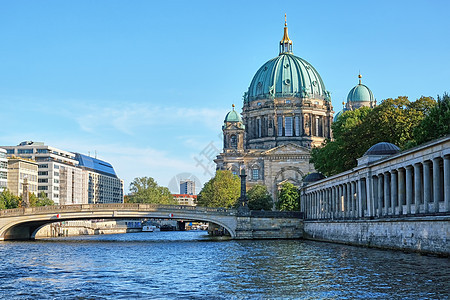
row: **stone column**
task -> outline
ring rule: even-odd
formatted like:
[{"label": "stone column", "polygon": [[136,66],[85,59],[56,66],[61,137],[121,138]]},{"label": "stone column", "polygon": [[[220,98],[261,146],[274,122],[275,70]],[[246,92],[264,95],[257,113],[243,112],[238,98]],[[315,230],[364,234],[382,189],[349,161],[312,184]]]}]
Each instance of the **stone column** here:
[{"label": "stone column", "polygon": [[360,218],[364,217],[364,208],[363,204],[365,193],[366,192],[364,188],[365,186],[365,179],[364,181],[361,177],[358,181],[358,189],[357,193],[358,197],[357,202],[358,200],[357,207],[357,217]]},{"label": "stone column", "polygon": [[383,201],[384,191],[383,186],[384,184],[383,179],[383,175],[379,173],[377,182],[378,180],[377,189],[378,187],[377,194],[378,205],[377,208],[377,216],[380,217],[383,215]]},{"label": "stone column", "polygon": [[398,175],[396,170],[392,170],[391,173],[391,214],[394,215],[396,214],[396,206],[398,202],[398,198],[397,179],[397,175]]},{"label": "stone column", "polygon": [[370,216],[368,217],[374,216],[374,193],[373,184],[374,180],[372,176],[369,171],[368,177],[367,175],[366,180],[366,211],[367,211],[366,215]]},{"label": "stone column", "polygon": [[344,183],[342,185],[342,189],[341,206],[341,217],[345,218],[345,217],[347,210],[347,185],[348,184]]},{"label": "stone column", "polygon": [[413,185],[412,170],[412,166],[407,166],[406,169],[406,214],[411,214],[411,206],[413,195]]},{"label": "stone column", "polygon": [[351,217],[354,218],[356,217],[356,195],[355,197],[356,189],[356,182],[352,181],[354,182],[351,182]]},{"label": "stone column", "polygon": [[428,161],[424,161],[426,162],[423,162],[423,170],[424,190],[424,213],[428,213],[429,211],[429,204],[431,200],[431,191],[430,172],[430,166]]},{"label": "stone column", "polygon": [[414,203],[415,207],[414,211],[415,215],[420,213],[420,206],[422,195],[422,189],[421,170],[421,165],[420,163],[416,163],[415,165],[414,163]]},{"label": "stone column", "polygon": [[440,160],[440,156],[435,158],[434,157],[432,161],[433,165],[433,211],[435,212],[439,212],[439,202],[441,195],[441,182],[440,177],[441,177],[439,164]]},{"label": "stone column", "polygon": [[335,191],[335,187],[333,186],[329,189],[331,189],[330,204],[330,218],[333,219],[334,219],[334,201]]},{"label": "stone column", "polygon": [[405,176],[405,170],[402,168],[401,167],[398,171],[398,202],[399,209],[398,214],[403,214],[403,205],[406,201],[406,195]]},{"label": "stone column", "polygon": [[349,181],[346,185],[347,185],[347,198],[346,213],[346,217],[350,218],[351,216],[351,205],[352,199],[351,184]]},{"label": "stone column", "polygon": [[373,194],[371,201],[372,202],[370,216],[375,216],[377,215],[378,197],[378,176],[373,176],[372,179],[372,196]]},{"label": "stone column", "polygon": [[446,212],[450,212],[450,155],[448,155],[444,157],[444,211]]},{"label": "stone column", "polygon": [[386,172],[383,174],[384,178],[384,184],[383,188],[384,192],[384,210],[383,215],[388,215],[389,213],[390,195],[390,173],[388,172]]}]

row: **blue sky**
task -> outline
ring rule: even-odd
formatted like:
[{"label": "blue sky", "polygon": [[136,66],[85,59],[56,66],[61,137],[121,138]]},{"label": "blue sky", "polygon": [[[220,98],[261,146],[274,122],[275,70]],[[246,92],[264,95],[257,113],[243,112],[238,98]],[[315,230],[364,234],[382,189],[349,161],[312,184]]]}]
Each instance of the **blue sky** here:
[{"label": "blue sky", "polygon": [[422,95],[435,97],[450,91],[450,26],[448,21],[449,1],[285,1],[277,3],[273,1],[119,1],[110,0],[84,1],[0,1],[0,145],[15,145],[24,140],[40,141],[62,149],[87,154],[97,152],[97,157],[113,164],[119,176],[125,180],[126,191],[133,177],[150,176],[166,187],[172,178],[187,177],[186,173],[196,176],[203,183],[211,177],[215,168],[209,159],[223,146],[220,137],[222,120],[233,103],[241,110],[242,97],[257,69],[266,61],[278,55],[278,45],[283,33],[284,13],[287,13],[289,34],[294,43],[294,54],[310,62],[318,71],[331,94],[335,112],[340,110],[349,90],[356,84],[359,70],[363,76],[363,83],[369,86],[378,100],[404,95],[414,100]]}]

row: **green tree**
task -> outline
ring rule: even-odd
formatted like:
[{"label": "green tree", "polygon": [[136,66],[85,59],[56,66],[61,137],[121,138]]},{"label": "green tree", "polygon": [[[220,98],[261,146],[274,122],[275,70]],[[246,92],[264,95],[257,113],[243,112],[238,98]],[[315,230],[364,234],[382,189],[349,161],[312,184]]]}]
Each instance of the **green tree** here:
[{"label": "green tree", "polygon": [[19,197],[14,195],[7,189],[6,189],[0,193],[0,209],[9,209],[18,208],[19,206],[20,199]]},{"label": "green tree", "polygon": [[170,192],[168,188],[166,187],[159,186],[155,180],[151,177],[137,177],[131,182],[130,187],[131,195],[129,195],[128,200],[129,203],[142,203],[165,204],[177,204],[176,200]]},{"label": "green tree", "polygon": [[[37,206],[35,207],[44,206],[50,206],[55,205],[54,201],[50,200],[45,193],[46,192],[41,191],[41,192],[36,199],[37,200],[33,203],[32,204],[31,197],[30,195],[30,200],[31,206]],[[33,193],[32,195],[34,195]]]},{"label": "green tree", "polygon": [[438,100],[435,106],[428,110],[425,117],[419,125],[415,128],[414,132],[414,136],[417,144],[421,144],[446,135],[450,134],[450,97],[446,92],[442,97],[438,96]]},{"label": "green tree", "polygon": [[236,206],[238,198],[240,197],[240,180],[237,175],[233,175],[231,171],[218,170],[213,178],[210,179],[204,186],[197,198],[197,205],[201,206],[212,207],[227,207],[227,208]]},{"label": "green tree", "polygon": [[279,192],[277,205],[277,209],[281,210],[282,211],[295,211],[299,210],[299,205],[300,195],[297,187],[293,185],[293,184],[289,182],[284,182],[286,183],[282,184],[281,189]]},{"label": "green tree", "polygon": [[273,201],[271,196],[268,191],[266,186],[257,184],[252,187],[247,193],[248,201],[248,206],[250,210],[270,210],[272,209]]}]

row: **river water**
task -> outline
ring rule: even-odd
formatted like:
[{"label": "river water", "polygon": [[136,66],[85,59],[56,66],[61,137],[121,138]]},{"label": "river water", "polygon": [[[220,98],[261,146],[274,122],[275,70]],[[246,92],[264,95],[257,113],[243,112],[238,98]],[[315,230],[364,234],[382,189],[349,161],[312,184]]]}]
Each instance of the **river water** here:
[{"label": "river water", "polygon": [[261,240],[257,241],[211,240],[201,231],[180,232],[131,233],[125,234],[56,238],[26,242],[11,241],[0,242],[0,299],[235,299],[412,299],[447,299],[450,292],[450,259],[415,254],[298,240]]}]

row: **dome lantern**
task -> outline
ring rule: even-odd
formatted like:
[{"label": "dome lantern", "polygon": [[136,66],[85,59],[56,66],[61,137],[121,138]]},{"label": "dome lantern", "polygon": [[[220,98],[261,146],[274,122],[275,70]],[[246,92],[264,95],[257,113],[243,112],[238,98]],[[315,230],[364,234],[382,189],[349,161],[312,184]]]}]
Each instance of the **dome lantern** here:
[{"label": "dome lantern", "polygon": [[286,13],[285,15],[285,21],[284,34],[282,39],[280,42],[280,55],[284,53],[287,53],[292,54],[292,47],[293,43],[290,39],[288,35],[288,30],[287,26]]}]

